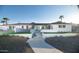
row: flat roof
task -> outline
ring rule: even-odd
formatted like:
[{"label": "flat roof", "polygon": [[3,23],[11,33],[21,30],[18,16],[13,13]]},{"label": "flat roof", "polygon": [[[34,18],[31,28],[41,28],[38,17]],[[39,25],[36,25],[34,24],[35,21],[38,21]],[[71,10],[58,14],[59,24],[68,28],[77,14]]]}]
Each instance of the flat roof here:
[{"label": "flat roof", "polygon": [[52,24],[70,24],[72,23],[61,22],[63,21],[59,21],[51,23]]},{"label": "flat roof", "polygon": [[[9,24],[7,25],[34,25],[32,24],[37,25],[45,25],[56,24],[72,24],[70,23],[63,22],[59,21],[56,21],[58,22],[48,23],[34,23],[36,22],[28,23],[21,23]],[[0,26],[4,26],[6,25],[2,25]]]}]

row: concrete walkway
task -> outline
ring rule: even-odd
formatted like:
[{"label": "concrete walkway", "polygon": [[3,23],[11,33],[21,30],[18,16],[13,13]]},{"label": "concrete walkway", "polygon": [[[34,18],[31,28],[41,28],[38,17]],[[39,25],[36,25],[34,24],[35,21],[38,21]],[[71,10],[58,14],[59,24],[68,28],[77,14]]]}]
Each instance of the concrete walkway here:
[{"label": "concrete walkway", "polygon": [[37,37],[32,38],[27,41],[35,53],[63,53],[61,51],[55,48],[48,44],[43,40],[46,40],[42,37],[39,36]]}]

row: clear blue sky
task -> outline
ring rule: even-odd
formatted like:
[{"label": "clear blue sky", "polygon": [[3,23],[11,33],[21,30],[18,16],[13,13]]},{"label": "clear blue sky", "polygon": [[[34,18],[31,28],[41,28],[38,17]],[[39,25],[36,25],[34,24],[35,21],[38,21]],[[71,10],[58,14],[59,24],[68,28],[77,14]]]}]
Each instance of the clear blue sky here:
[{"label": "clear blue sky", "polygon": [[49,22],[50,23],[54,21],[58,21],[59,20],[59,16],[62,15],[64,15],[64,17],[63,21],[66,21],[71,20],[68,22],[72,22],[75,21],[71,19],[73,19],[73,15],[75,20],[75,18],[74,14],[76,14],[78,15],[78,11],[79,13],[77,6],[67,5],[66,6],[64,5],[60,6],[62,5],[48,5],[50,6],[46,5],[3,5],[1,6],[0,7],[0,18],[7,17],[10,19],[9,23],[19,23],[17,22],[23,23],[24,22],[25,23],[30,22],[28,23],[33,22],[47,22],[45,23]]}]

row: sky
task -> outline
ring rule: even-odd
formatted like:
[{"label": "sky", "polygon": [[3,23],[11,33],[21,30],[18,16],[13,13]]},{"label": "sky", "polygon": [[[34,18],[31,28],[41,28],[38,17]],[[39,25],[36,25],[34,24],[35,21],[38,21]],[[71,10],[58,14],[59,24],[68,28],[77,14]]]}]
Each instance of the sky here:
[{"label": "sky", "polygon": [[3,17],[6,17],[10,19],[8,22],[9,23],[29,23],[33,22],[42,23],[50,23],[58,21],[60,21],[59,17],[60,15],[64,15],[63,22],[67,22],[69,23],[73,22],[71,23],[77,23],[78,25],[79,21],[79,10],[76,5],[0,5],[0,19],[2,20]]}]

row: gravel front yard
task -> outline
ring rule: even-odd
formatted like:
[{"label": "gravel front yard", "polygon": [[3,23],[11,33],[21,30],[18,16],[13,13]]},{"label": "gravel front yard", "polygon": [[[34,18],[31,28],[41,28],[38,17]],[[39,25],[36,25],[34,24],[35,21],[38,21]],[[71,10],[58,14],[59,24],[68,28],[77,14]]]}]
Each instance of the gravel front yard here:
[{"label": "gravel front yard", "polygon": [[17,36],[11,36],[7,35],[4,35],[0,36],[0,53],[32,53],[33,51],[29,45],[30,44],[26,44],[26,41],[29,39],[27,37]]},{"label": "gravel front yard", "polygon": [[75,36],[65,37],[60,36],[62,37],[50,37],[45,39],[45,41],[49,44],[62,51],[62,52],[69,53],[79,53],[79,36]]}]

